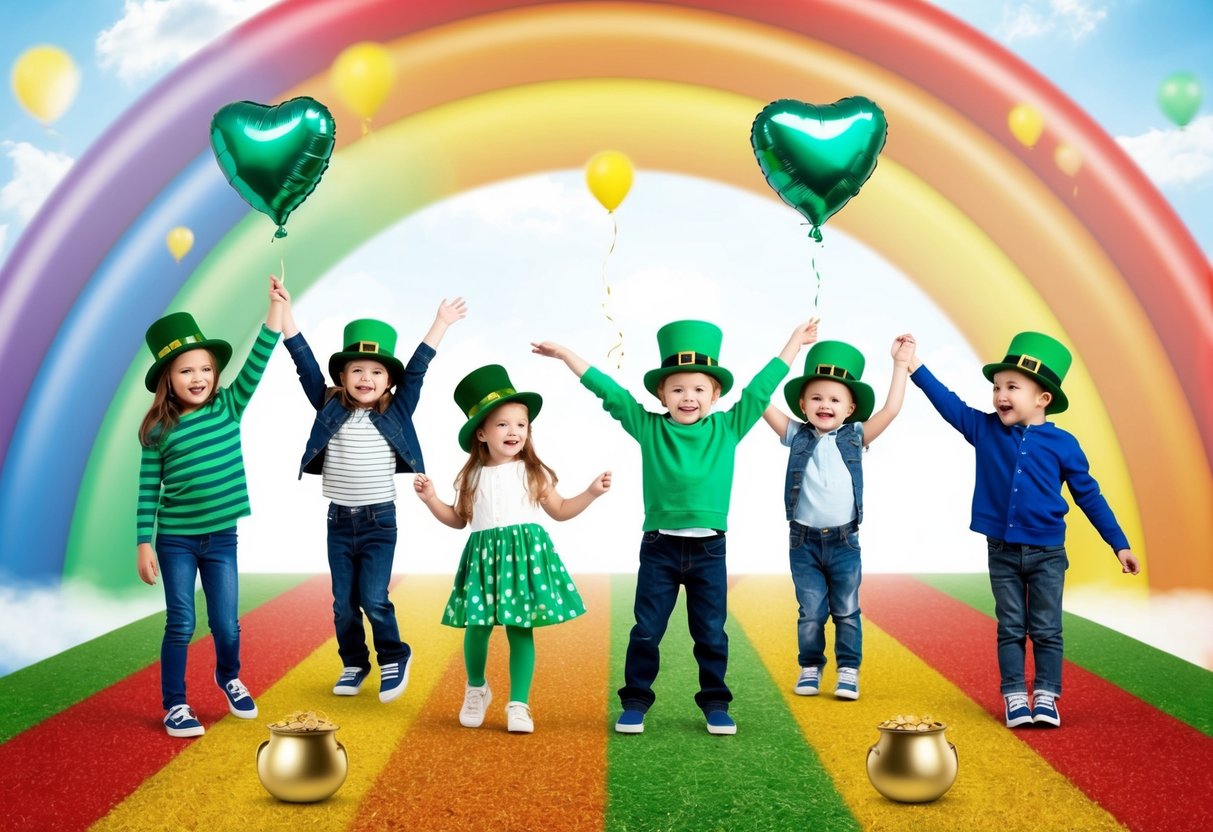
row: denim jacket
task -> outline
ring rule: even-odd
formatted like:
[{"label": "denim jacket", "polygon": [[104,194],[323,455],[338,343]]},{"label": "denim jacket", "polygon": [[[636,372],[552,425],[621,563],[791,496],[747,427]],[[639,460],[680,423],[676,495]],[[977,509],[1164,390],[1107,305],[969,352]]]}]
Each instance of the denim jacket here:
[{"label": "denim jacket", "polygon": [[[804,425],[792,439],[785,481],[785,502],[786,518],[790,523],[794,517],[806,466],[819,439],[817,431],[810,425]],[[863,516],[862,436],[855,423],[847,423],[837,430],[836,443],[851,477],[856,510],[856,522],[861,524]]]},{"label": "denim jacket", "polygon": [[[422,454],[411,417],[416,407],[425,373],[436,351],[423,342],[418,347],[405,367],[404,378],[397,380],[396,391],[388,408],[381,414],[372,408],[368,416],[396,454],[396,472],[425,472]],[[326,445],[349,416],[349,410],[343,407],[338,396],[332,395],[336,388],[329,388],[310,348],[299,332],[284,342],[294,362],[303,390],[317,413],[300,466],[299,479],[303,473],[322,474]]]}]

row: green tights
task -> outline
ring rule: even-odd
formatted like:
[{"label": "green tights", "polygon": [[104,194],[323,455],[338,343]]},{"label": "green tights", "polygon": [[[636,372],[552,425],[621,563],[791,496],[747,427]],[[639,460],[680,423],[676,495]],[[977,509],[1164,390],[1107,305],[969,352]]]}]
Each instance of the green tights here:
[{"label": "green tights", "polygon": [[[535,652],[532,628],[505,626],[509,647],[510,701],[528,702],[535,667]],[[469,686],[478,687],[485,684],[485,671],[490,640],[494,627],[469,625],[465,629],[464,648],[465,665]]]}]

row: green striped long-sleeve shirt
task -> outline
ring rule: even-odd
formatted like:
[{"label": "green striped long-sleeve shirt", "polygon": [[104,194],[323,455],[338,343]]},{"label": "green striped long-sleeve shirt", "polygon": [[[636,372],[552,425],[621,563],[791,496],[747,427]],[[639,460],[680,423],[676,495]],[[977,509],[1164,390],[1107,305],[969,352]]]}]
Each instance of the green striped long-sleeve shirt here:
[{"label": "green striped long-sleeve shirt", "polygon": [[151,542],[154,528],[170,534],[205,534],[233,526],[238,518],[251,514],[241,448],[240,419],[261,378],[280,335],[263,325],[241,370],[230,386],[221,388],[211,402],[183,417],[167,436],[155,445],[142,447],[136,521],[138,543]]}]

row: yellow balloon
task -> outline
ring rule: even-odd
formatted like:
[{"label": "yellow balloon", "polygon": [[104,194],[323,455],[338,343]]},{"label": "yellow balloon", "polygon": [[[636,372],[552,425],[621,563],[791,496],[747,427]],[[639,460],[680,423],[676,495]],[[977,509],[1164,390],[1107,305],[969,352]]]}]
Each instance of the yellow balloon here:
[{"label": "yellow balloon", "polygon": [[391,53],[380,44],[372,42],[360,42],[347,47],[336,58],[330,68],[330,80],[340,100],[363,119],[370,119],[379,109],[390,92],[396,78],[396,67]]},{"label": "yellow balloon", "polygon": [[71,105],[79,88],[80,73],[71,56],[57,46],[41,45],[25,50],[12,65],[11,84],[15,98],[28,112],[44,124],[49,125],[60,117]]},{"label": "yellow balloon", "polygon": [[1040,113],[1033,107],[1027,104],[1018,104],[1010,110],[1008,117],[1008,125],[1015,138],[1026,147],[1033,148],[1043,132],[1044,122]]},{"label": "yellow balloon", "polygon": [[1054,153],[1054,160],[1056,165],[1062,172],[1071,177],[1075,176],[1082,166],[1082,157],[1079,151],[1071,145],[1063,143],[1058,145]]},{"label": "yellow balloon", "polygon": [[630,159],[621,152],[610,150],[597,153],[587,162],[585,173],[588,188],[595,197],[609,212],[613,212],[628,194],[633,180],[634,171]]},{"label": "yellow balloon", "polygon": [[166,236],[166,246],[177,263],[191,250],[194,242],[194,234],[190,228],[183,226],[179,226],[170,230]]}]

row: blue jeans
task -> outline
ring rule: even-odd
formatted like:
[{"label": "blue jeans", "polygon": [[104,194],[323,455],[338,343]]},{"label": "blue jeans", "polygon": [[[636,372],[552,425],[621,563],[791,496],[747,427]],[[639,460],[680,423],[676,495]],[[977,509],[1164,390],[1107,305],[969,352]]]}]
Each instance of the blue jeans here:
[{"label": "blue jeans", "polygon": [[363,623],[363,611],[370,622],[379,665],[408,660],[411,648],[401,641],[393,605],[387,596],[397,538],[396,510],[393,502],[378,504],[352,507],[330,504],[328,511],[328,557],[332,582],[334,622],[340,657],[346,667],[371,668]]},{"label": "blue jeans", "polygon": [[685,585],[689,628],[694,644],[693,652],[699,666],[700,689],[694,698],[704,713],[716,710],[727,711],[732,695],[724,681],[728,657],[728,639],[724,629],[727,605],[726,543],[724,534],[703,538],[680,537],[647,531],[642,538],[634,608],[635,624],[631,630],[624,671],[625,685],[618,692],[623,708],[647,711],[656,699],[651,687],[659,672],[659,645],[677,600],[680,585]]},{"label": "blue jeans", "polygon": [[189,645],[196,626],[195,603],[195,580],[200,575],[216,656],[216,675],[223,684],[239,676],[240,629],[238,619],[237,533],[234,526],[222,531],[198,535],[158,534],[155,547],[166,600],[166,620],[161,652],[162,707],[166,710],[186,702],[185,672]]},{"label": "blue jeans", "polygon": [[825,626],[828,616],[833,618],[835,630],[835,657],[839,667],[859,668],[862,658],[862,630],[859,601],[859,589],[862,575],[857,523],[853,522],[845,526],[829,528],[807,527],[792,520],[790,524],[789,545],[790,567],[799,608],[797,628],[799,653],[798,662],[801,667],[822,666],[826,665],[825,646]]},{"label": "blue jeans", "polygon": [[1025,676],[1026,638],[1031,637],[1035,667],[1034,689],[1050,691],[1060,696],[1063,654],[1062,627],[1062,603],[1064,580],[1068,560],[1064,546],[1036,546],[1007,543],[988,537],[988,567],[997,620],[997,644],[1002,693],[1026,690]]}]

